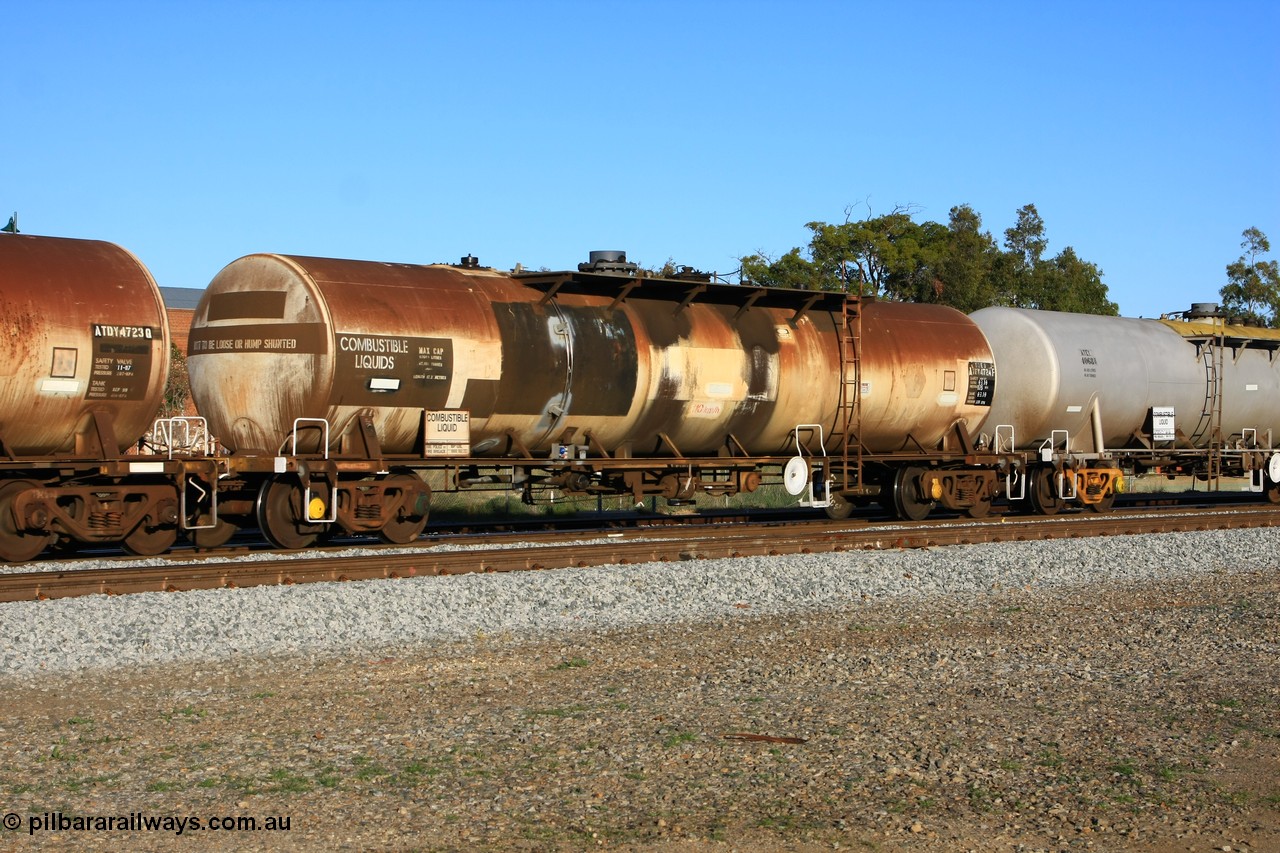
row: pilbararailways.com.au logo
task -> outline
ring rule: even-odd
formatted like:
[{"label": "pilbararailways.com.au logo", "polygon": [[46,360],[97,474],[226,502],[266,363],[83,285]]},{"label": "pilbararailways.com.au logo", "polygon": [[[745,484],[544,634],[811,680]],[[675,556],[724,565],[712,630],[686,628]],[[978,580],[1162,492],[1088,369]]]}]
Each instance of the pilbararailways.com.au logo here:
[{"label": "pilbararailways.com.au logo", "polygon": [[5,830],[18,831],[25,825],[28,836],[41,832],[170,832],[176,835],[182,835],[187,832],[212,831],[289,831],[291,827],[291,816],[252,816],[244,815],[206,816],[188,815],[184,816],[156,815],[139,812],[111,815],[71,815],[61,812],[50,812],[28,815],[25,820],[18,813],[8,812],[0,820]]}]

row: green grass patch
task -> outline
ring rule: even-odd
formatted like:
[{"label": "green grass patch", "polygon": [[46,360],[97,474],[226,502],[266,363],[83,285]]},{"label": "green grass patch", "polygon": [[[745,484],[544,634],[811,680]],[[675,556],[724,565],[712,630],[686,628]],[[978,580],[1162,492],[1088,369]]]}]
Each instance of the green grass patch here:
[{"label": "green grass patch", "polygon": [[160,715],[163,720],[167,722],[171,722],[179,718],[194,722],[203,718],[207,715],[207,711],[203,709],[198,709],[191,705],[188,705],[169,712],[165,712]]},{"label": "green grass patch", "polygon": [[1063,766],[1065,760],[1061,753],[1054,749],[1051,748],[1042,750],[1037,758],[1037,765],[1053,769]]},{"label": "green grass patch", "polygon": [[994,807],[995,794],[989,789],[984,786],[974,784],[970,784],[966,793],[970,805],[975,811],[984,812],[991,811]]},{"label": "green grass patch", "polygon": [[313,785],[311,781],[305,777],[283,769],[273,771],[268,775],[269,785],[266,790],[271,792],[290,793],[304,793],[312,790]]},{"label": "green grass patch", "polygon": [[362,764],[357,770],[354,777],[362,781],[367,781],[378,778],[391,775],[391,771],[382,765],[375,762],[368,762]]},{"label": "green grass patch", "polygon": [[1126,759],[1111,765],[1109,769],[1115,775],[1125,778],[1131,778],[1137,774],[1137,769],[1131,760]]}]

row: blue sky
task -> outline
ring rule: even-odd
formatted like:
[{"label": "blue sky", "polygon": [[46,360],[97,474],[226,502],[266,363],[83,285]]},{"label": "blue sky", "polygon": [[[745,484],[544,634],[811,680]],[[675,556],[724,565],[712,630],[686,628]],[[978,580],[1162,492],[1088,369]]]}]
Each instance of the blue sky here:
[{"label": "blue sky", "polygon": [[911,204],[918,220],[946,221],[951,206],[969,203],[1000,242],[1022,204],[1035,203],[1046,224],[1050,255],[1067,246],[1099,266],[1123,314],[1152,316],[1216,298],[1247,227],[1261,228],[1280,247],[1280,6],[1273,2],[1049,3],[595,2],[74,2],[6,3],[1,16],[0,223],[16,210],[22,232],[110,240],[135,252],[164,286],[201,288],[226,264],[246,253],[266,251],[404,262],[454,261],[468,253],[495,267],[572,268],[593,249],[622,249],[643,265],[674,262],[726,273],[756,250],[776,255],[808,242],[805,222],[877,215]]}]

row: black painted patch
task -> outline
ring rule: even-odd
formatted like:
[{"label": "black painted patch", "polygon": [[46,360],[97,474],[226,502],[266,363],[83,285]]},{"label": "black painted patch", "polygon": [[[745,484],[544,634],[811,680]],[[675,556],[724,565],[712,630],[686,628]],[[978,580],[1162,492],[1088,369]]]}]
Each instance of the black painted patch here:
[{"label": "black painted patch", "polygon": [[565,393],[568,368],[567,337],[553,335],[551,319],[543,307],[525,303],[493,304],[501,342],[502,356],[501,378],[494,410],[503,414],[538,415],[544,412],[549,401]]},{"label": "black painted patch", "polygon": [[638,367],[635,333],[625,312],[590,307],[561,307],[561,313],[572,329],[573,340],[572,347],[571,414],[585,416],[625,416],[629,411],[636,391]]},{"label": "black painted patch", "polygon": [[[502,414],[541,415],[553,403],[562,407],[566,416],[625,416],[635,394],[638,366],[634,331],[624,312],[593,307],[539,306],[528,303],[494,304],[502,345],[502,377],[493,410]],[[567,406],[563,396],[569,391]]]},{"label": "black painted patch", "polygon": [[336,344],[333,397],[335,404],[378,407],[410,406],[428,409],[445,408],[453,377],[453,341],[447,338],[401,337],[338,332],[335,336]]},{"label": "black painted patch", "polygon": [[238,291],[211,294],[207,311],[207,321],[217,321],[239,319],[284,319],[287,293],[283,291]]}]

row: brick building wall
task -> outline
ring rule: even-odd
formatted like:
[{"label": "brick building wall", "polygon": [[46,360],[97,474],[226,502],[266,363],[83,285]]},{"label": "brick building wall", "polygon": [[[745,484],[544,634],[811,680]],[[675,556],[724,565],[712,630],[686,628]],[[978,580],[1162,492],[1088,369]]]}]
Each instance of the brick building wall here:
[{"label": "brick building wall", "polygon": [[[178,288],[161,287],[161,292],[165,302],[170,331],[171,343],[185,356],[188,349],[189,334],[196,306],[203,291]],[[183,415],[192,416],[197,414],[194,404],[188,399]]]}]

